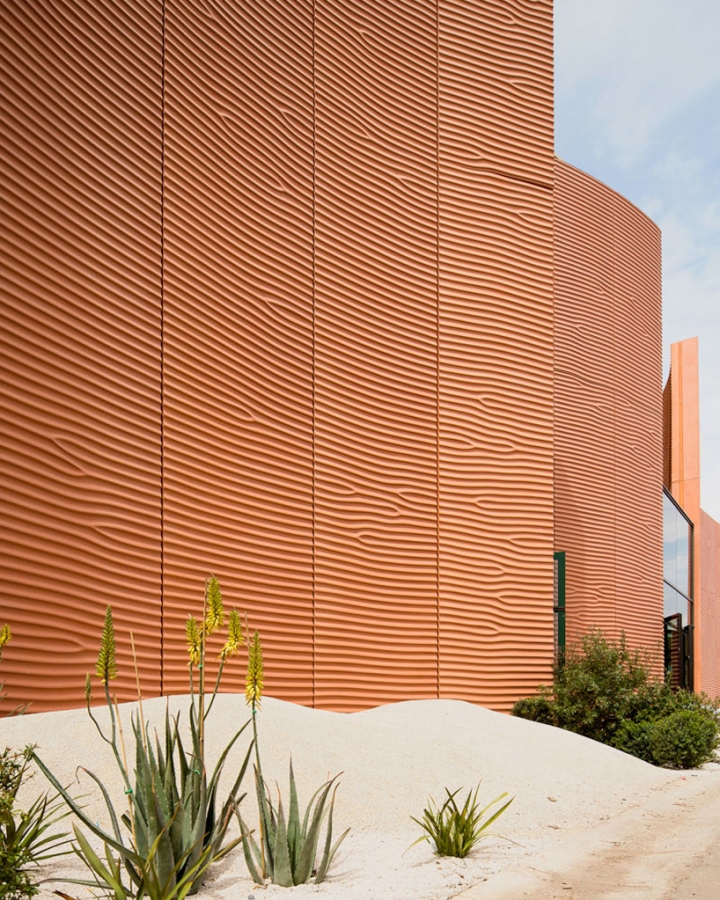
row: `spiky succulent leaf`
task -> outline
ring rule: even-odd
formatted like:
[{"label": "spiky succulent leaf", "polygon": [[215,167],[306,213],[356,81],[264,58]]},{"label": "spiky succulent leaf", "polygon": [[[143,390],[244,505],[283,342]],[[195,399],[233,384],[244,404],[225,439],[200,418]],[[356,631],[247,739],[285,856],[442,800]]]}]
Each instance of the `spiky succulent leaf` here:
[{"label": "spiky succulent leaf", "polygon": [[252,706],[253,709],[260,707],[261,700],[264,684],[264,675],[263,658],[260,637],[258,631],[256,630],[249,645],[247,674],[246,677],[246,698],[247,704]]},{"label": "spiky succulent leaf", "polygon": [[206,583],[206,609],[205,630],[206,634],[211,635],[224,624],[225,616],[220,586],[218,580],[215,576],[211,576]]},{"label": "spiky succulent leaf", "polygon": [[111,680],[117,677],[116,652],[116,646],[112,612],[112,607],[107,605],[100,647],[96,665],[96,673],[103,684],[107,684]]},{"label": "spiky succulent leaf", "polygon": [[199,665],[201,657],[201,636],[199,626],[197,620],[194,616],[189,616],[187,620],[185,629],[187,646],[191,665]]},{"label": "spiky succulent leaf", "polygon": [[92,685],[91,680],[90,673],[86,673],[85,689],[85,693],[86,703],[88,707],[92,699]]}]

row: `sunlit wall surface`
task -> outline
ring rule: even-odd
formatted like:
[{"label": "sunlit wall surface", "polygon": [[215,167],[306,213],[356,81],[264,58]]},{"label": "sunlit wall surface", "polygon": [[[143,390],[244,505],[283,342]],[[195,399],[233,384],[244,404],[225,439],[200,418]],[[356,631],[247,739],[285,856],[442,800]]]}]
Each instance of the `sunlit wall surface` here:
[{"label": "sunlit wall surface", "polygon": [[0,250],[12,289],[3,294],[3,466],[2,521],[12,537],[3,543],[0,615],[13,621],[15,637],[2,662],[10,693],[39,710],[81,703],[84,673],[92,667],[106,603],[117,608],[125,691],[132,693],[127,633],[134,622],[147,692],[187,690],[184,620],[202,601],[202,581],[210,571],[265,637],[268,693],[338,710],[424,696],[454,696],[504,709],[550,676],[553,636],[553,134],[552,3],[520,0],[239,0],[235,4],[198,0],[0,0],[0,42],[8,73],[0,134],[10,239]]}]

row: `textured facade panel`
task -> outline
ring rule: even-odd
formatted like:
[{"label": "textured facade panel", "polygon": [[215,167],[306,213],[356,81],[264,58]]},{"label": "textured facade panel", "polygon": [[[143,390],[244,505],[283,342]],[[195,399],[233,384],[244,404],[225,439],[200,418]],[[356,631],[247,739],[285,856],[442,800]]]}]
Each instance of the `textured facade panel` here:
[{"label": "textured facade panel", "polygon": [[614,233],[613,270],[614,283],[615,411],[616,453],[615,489],[616,495],[616,560],[617,624],[636,644],[658,651],[658,662],[661,658],[662,602],[662,532],[663,437],[661,287],[661,236],[658,227],[635,207],[619,195],[614,194]]},{"label": "textured facade panel", "polygon": [[617,633],[616,608],[617,574],[615,520],[615,476],[616,472],[615,389],[616,373],[613,278],[613,268],[608,263],[608,252],[613,240],[613,199],[610,192],[595,180],[558,161],[555,193],[555,548],[566,553],[566,600],[567,638],[570,645],[594,627],[613,635]]},{"label": "textured facade panel", "polygon": [[[227,604],[248,612],[251,626],[262,631],[267,667],[266,691],[287,700],[312,704],[312,8],[310,3],[270,3],[253,0],[233,4],[166,0],[165,24],[164,267],[164,497],[165,693],[186,690],[187,666],[182,633],[186,616],[201,605],[203,579],[212,571],[220,578]],[[243,674],[239,670],[225,684],[238,686]]]},{"label": "textured facade panel", "polygon": [[352,0],[321,0],[316,5],[315,34],[316,146],[315,369],[315,496],[316,701],[319,706],[350,710],[397,700],[437,695],[437,273],[436,2],[397,0],[381,4]]},{"label": "textured facade panel", "polygon": [[159,0],[123,5],[103,0],[7,0],[0,4],[1,105],[0,170],[2,221],[0,312],[0,518],[3,530],[0,558],[0,621],[10,623],[14,637],[1,663],[10,705],[30,700],[33,712],[82,704],[84,673],[94,667],[106,603],[114,606],[119,643],[119,664],[126,677],[115,683],[120,700],[133,696],[134,686],[127,634],[133,628],[143,683],[148,693],[157,693],[160,685],[160,276],[161,16]]},{"label": "textured facade panel", "polygon": [[553,643],[552,442],[552,209],[553,153],[552,7],[551,3],[439,1],[439,146],[439,475],[440,695],[458,697],[503,710],[549,677]]},{"label": "textured facade panel", "polygon": [[700,597],[702,646],[695,650],[702,656],[702,690],[712,697],[720,697],[720,525],[703,511],[700,518],[701,539],[700,556]]},{"label": "textured facade panel", "polygon": [[694,337],[671,344],[670,374],[666,388],[670,397],[670,492],[693,524],[693,574],[691,590],[693,598],[694,686],[695,690],[704,690],[703,680],[704,640],[702,632],[704,619],[702,608],[701,574],[702,568],[702,530],[700,500],[700,444],[698,338]]},{"label": "textured facade panel", "polygon": [[556,288],[555,373],[556,437],[555,548],[566,553],[566,602],[569,643],[596,626],[615,637],[624,630],[633,645],[659,651],[662,636],[662,448],[660,232],[652,222],[619,195],[587,175],[558,160],[556,168],[555,203]]}]

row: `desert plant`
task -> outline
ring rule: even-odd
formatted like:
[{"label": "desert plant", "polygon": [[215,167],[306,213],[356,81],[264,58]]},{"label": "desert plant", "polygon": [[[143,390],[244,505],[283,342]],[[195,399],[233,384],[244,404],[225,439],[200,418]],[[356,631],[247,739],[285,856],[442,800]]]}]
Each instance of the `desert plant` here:
[{"label": "desert plant", "polygon": [[557,724],[551,701],[545,696],[531,696],[533,697],[519,699],[513,706],[511,711],[511,715],[544,724],[553,725]]},{"label": "desert plant", "polygon": [[439,808],[431,796],[429,806],[424,809],[422,819],[411,817],[425,832],[411,847],[424,840],[434,844],[436,855],[465,858],[480,840],[491,835],[486,831],[506,810],[515,798],[510,799],[489,816],[485,818],[491,808],[502,801],[508,795],[505,791],[484,807],[478,808],[479,784],[474,791],[470,791],[463,806],[459,807],[455,799],[461,788],[452,793],[446,788],[447,798]]},{"label": "desert plant", "polygon": [[654,723],[649,733],[649,747],[655,764],[666,767],[684,769],[697,767],[713,759],[718,745],[718,725],[715,715],[710,711],[703,709],[681,709]]},{"label": "desert plant", "polygon": [[[86,681],[86,708],[102,739],[111,746],[128,801],[128,810],[119,817],[101,780],[93,773],[83,769],[102,791],[111,823],[110,833],[88,817],[36,755],[38,765],[84,825],[105,843],[105,863],[76,827],[77,852],[91,871],[95,884],[119,900],[148,897],[152,900],[181,900],[187,893],[195,893],[209,864],[220,859],[240,842],[240,838],[222,846],[232,814],[242,797],[237,796],[250,758],[252,742],[228,796],[218,810],[218,783],[229,752],[250,721],[239,729],[221,754],[209,779],[206,771],[205,748],[206,721],[219,688],[225,661],[238,652],[244,641],[237,611],[230,611],[227,640],[221,652],[217,676],[207,709],[205,683],[208,638],[224,624],[224,612],[218,580],[211,576],[205,583],[202,623],[190,616],[186,629],[190,662],[191,701],[189,711],[191,747],[187,752],[180,737],[179,716],[172,717],[166,712],[163,740],[156,733],[154,745],[142,713],[142,698],[139,692],[139,713],[131,716],[135,745],[135,767],[132,781],[125,756],[124,740],[116,700],[110,696],[109,682],[116,677],[115,638],[111,608],[107,608],[96,672],[103,686],[110,719],[110,735],[106,735],[90,708],[92,693],[89,675]],[[120,821],[129,833],[129,841],[123,838]],[[123,868],[130,882],[125,886]],[[118,853],[122,866],[112,855]]]},{"label": "desert plant", "polygon": [[68,814],[46,794],[35,800],[27,810],[23,811],[17,806],[17,794],[26,776],[33,747],[27,747],[22,753],[8,748],[0,755],[0,899],[5,900],[28,900],[38,893],[38,888],[31,869],[43,861],[71,851],[63,848],[69,843],[68,833],[48,833],[53,826]]},{"label": "desert plant", "polygon": [[[259,844],[247,828],[238,810],[237,814],[247,867],[252,879],[259,885],[268,877],[274,884],[287,887],[307,883],[315,873],[315,884],[323,881],[337,849],[348,833],[348,828],[333,845],[332,839],[332,821],[338,775],[323,784],[312,797],[303,816],[301,816],[294,773],[291,760],[289,771],[289,810],[286,818],[279,789],[277,807],[273,804],[267,785],[262,776],[257,729],[257,713],[260,707],[264,678],[262,650],[259,634],[256,630],[249,645],[246,697],[252,711],[255,754],[255,775],[259,822]],[[324,844],[319,864],[315,866],[321,829],[327,812],[327,820]]]}]

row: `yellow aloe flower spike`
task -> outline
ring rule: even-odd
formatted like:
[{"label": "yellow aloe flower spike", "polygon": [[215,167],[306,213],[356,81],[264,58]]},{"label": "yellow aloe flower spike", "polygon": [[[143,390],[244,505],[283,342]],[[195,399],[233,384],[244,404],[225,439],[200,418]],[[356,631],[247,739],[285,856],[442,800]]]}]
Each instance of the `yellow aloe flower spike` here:
[{"label": "yellow aloe flower spike", "polygon": [[111,605],[107,605],[100,647],[96,665],[96,673],[103,684],[117,677],[116,654],[116,648]]},{"label": "yellow aloe flower spike", "polygon": [[211,635],[224,624],[225,616],[219,582],[215,576],[211,576],[206,583],[206,612],[205,631],[207,635]]},{"label": "yellow aloe flower spike", "polygon": [[4,625],[0,631],[0,659],[2,656],[2,649],[4,646],[12,637],[8,623]]},{"label": "yellow aloe flower spike", "polygon": [[229,613],[228,624],[228,634],[227,641],[221,652],[221,658],[224,659],[230,656],[238,654],[245,641],[243,635],[240,617],[238,613],[235,609],[231,609]]},{"label": "yellow aloe flower spike", "polygon": [[246,678],[246,698],[247,704],[252,706],[254,710],[257,706],[259,709],[263,688],[263,679],[264,673],[262,651],[260,639],[258,631],[256,630],[249,646],[248,659],[248,666]]},{"label": "yellow aloe flower spike", "polygon": [[201,637],[197,619],[193,616],[189,616],[186,623],[186,637],[188,650],[191,664],[199,665],[201,654]]}]

